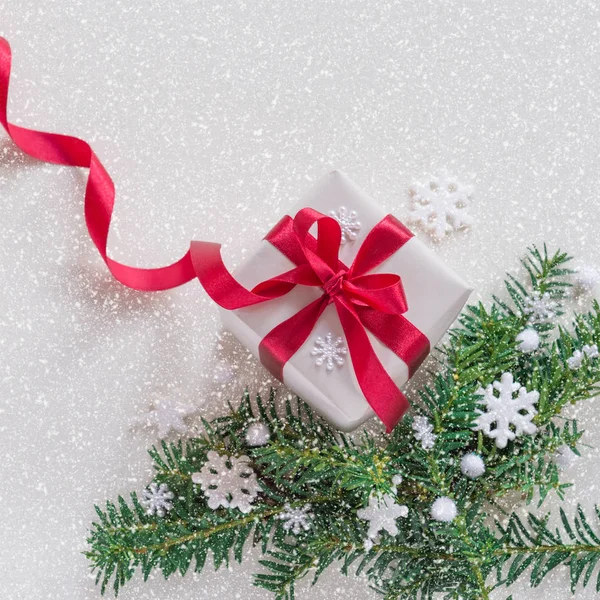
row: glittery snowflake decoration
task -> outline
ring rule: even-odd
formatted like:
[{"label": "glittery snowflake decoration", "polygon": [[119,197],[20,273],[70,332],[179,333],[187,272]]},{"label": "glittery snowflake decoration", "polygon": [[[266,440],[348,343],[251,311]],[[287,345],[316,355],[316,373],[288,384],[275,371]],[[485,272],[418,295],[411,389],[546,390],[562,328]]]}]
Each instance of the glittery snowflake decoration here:
[{"label": "glittery snowflake decoration", "polygon": [[384,530],[393,536],[398,534],[396,519],[400,517],[406,517],[408,514],[408,507],[403,505],[398,505],[395,500],[395,496],[388,494],[381,497],[374,494],[369,499],[368,506],[357,511],[357,516],[361,519],[369,521],[369,527],[367,535],[370,540],[376,537],[380,530]]},{"label": "glittery snowflake decoration", "polygon": [[345,244],[346,242],[355,240],[361,228],[361,224],[358,220],[358,216],[356,211],[349,211],[346,207],[342,206],[336,211],[330,211],[329,215],[339,223],[341,228],[341,244]]},{"label": "glittery snowflake decoration", "polygon": [[314,515],[310,512],[311,504],[305,504],[304,506],[297,508],[292,508],[287,502],[284,506],[284,511],[277,515],[277,519],[282,520],[283,522],[282,526],[284,530],[289,531],[296,535],[300,534],[303,531],[308,531],[311,526],[311,521]]},{"label": "glittery snowflake decoration", "polygon": [[557,315],[558,303],[554,300],[553,300],[548,292],[542,294],[536,290],[530,295],[525,297],[524,302],[524,313],[529,317],[528,319],[529,323],[542,323],[551,320]]},{"label": "glittery snowflake decoration", "polygon": [[478,410],[479,415],[476,420],[474,430],[480,430],[488,437],[495,439],[497,448],[505,448],[508,442],[523,434],[533,435],[538,429],[531,421],[537,413],[534,405],[539,399],[539,392],[535,390],[528,392],[519,382],[514,382],[513,375],[509,372],[502,374],[500,381],[496,381],[484,389],[480,387],[477,393],[483,396],[480,404],[486,407],[486,412]]},{"label": "glittery snowflake decoration", "polygon": [[596,344],[592,345],[584,345],[581,350],[575,350],[570,358],[567,359],[568,368],[572,370],[578,370],[583,364],[584,356],[591,360],[599,357],[599,353],[598,348]]},{"label": "glittery snowflake decoration", "polygon": [[155,514],[160,517],[164,517],[168,511],[172,509],[173,505],[171,501],[174,497],[174,495],[164,483],[159,485],[153,481],[142,493],[141,503],[147,510],[147,515],[153,515]]},{"label": "glittery snowflake decoration", "polygon": [[469,185],[462,185],[457,180],[446,173],[442,173],[424,184],[420,183],[413,184],[409,189],[411,204],[409,211],[409,221],[421,225],[433,238],[441,240],[447,233],[468,227],[473,223],[468,210],[473,194],[473,187]]},{"label": "glittery snowflake decoration", "polygon": [[314,343],[314,348],[310,354],[316,357],[315,362],[316,366],[321,366],[325,363],[327,372],[333,371],[335,365],[342,366],[344,363],[344,357],[347,353],[347,349],[341,336],[334,340],[332,332],[327,334],[324,340],[321,336],[317,337]]},{"label": "glittery snowflake decoration", "polygon": [[437,437],[433,432],[433,427],[428,418],[422,415],[419,415],[414,418],[412,425],[414,432],[415,439],[421,442],[422,448],[427,450],[433,448]]},{"label": "glittery snowflake decoration", "polygon": [[163,439],[172,431],[182,434],[188,433],[188,426],[183,419],[197,413],[197,408],[193,406],[161,399],[161,400],[154,402],[153,406],[150,411],[139,417],[132,419],[132,426],[152,427],[156,427],[159,438]]},{"label": "glittery snowflake decoration", "polygon": [[208,507],[214,510],[220,507],[229,508],[237,508],[243,513],[249,513],[252,509],[251,505],[260,490],[254,470],[248,464],[250,460],[247,456],[233,457],[235,456],[220,455],[215,451],[209,451],[207,455],[207,461],[199,472],[192,474],[192,482],[200,484],[208,501]]}]

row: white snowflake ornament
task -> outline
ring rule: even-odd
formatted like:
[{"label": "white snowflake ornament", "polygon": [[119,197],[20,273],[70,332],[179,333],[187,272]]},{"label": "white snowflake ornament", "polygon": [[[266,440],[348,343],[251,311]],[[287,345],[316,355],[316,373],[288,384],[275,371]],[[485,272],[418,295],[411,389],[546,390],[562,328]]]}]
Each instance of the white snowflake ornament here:
[{"label": "white snowflake ornament", "polygon": [[567,359],[567,364],[570,370],[578,370],[583,364],[584,356],[591,360],[599,357],[598,346],[595,344],[593,345],[584,345],[581,350],[575,350],[570,358]]},{"label": "white snowflake ornament", "polygon": [[528,320],[530,324],[535,323],[542,323],[550,321],[557,316],[558,303],[554,300],[552,298],[548,292],[541,293],[536,290],[524,298],[524,313],[529,316]]},{"label": "white snowflake ornament", "polygon": [[368,538],[372,539],[376,537],[379,531],[384,530],[393,536],[398,535],[398,530],[396,522],[397,518],[408,516],[408,507],[403,505],[398,505],[395,501],[395,496],[387,494],[382,497],[373,494],[369,499],[368,506],[357,511],[357,516],[361,519],[369,521],[369,528],[367,534]]},{"label": "white snowflake ornament", "polygon": [[327,372],[332,372],[335,366],[342,366],[344,363],[344,357],[347,353],[347,349],[341,336],[334,340],[332,332],[327,334],[324,340],[321,336],[317,337],[314,343],[314,348],[310,354],[316,357],[315,362],[316,366],[321,366],[325,363]]},{"label": "white snowflake ornament", "polygon": [[361,224],[358,220],[358,216],[356,211],[349,211],[346,207],[342,206],[336,211],[330,211],[329,215],[336,220],[340,224],[341,232],[341,244],[343,245],[349,241],[353,241],[356,239],[361,228]]},{"label": "white snowflake ornament", "polygon": [[419,415],[414,418],[412,425],[414,432],[415,439],[421,442],[422,448],[427,450],[433,448],[437,437],[433,432],[433,427],[428,418],[422,415]]},{"label": "white snowflake ornament", "polygon": [[192,482],[200,484],[208,501],[208,507],[214,510],[220,507],[229,508],[238,508],[242,513],[247,514],[252,510],[252,503],[260,490],[256,475],[249,465],[250,458],[246,456],[237,457],[224,455],[220,455],[215,451],[209,451],[207,455],[207,461],[199,472],[192,474]]},{"label": "white snowflake ornament", "polygon": [[467,209],[472,201],[473,187],[469,185],[462,185],[453,177],[444,172],[438,176],[432,177],[430,181],[424,184],[415,182],[409,189],[411,204],[409,211],[409,221],[418,224],[435,239],[441,240],[447,233],[468,227],[472,224],[472,219]]},{"label": "white snowflake ornament", "polygon": [[142,493],[141,503],[147,510],[147,514],[151,515],[155,514],[160,517],[164,517],[168,511],[172,509],[173,505],[171,501],[174,497],[174,495],[164,483],[159,485],[153,481]]},{"label": "white snowflake ornament", "polygon": [[518,342],[518,349],[525,353],[530,353],[536,351],[540,344],[540,339],[539,335],[535,329],[531,328],[526,328],[519,333],[516,337],[516,341]]},{"label": "white snowflake ornament", "polygon": [[311,521],[314,515],[310,512],[311,504],[307,504],[299,508],[292,508],[287,502],[284,506],[284,511],[277,515],[277,519],[284,521],[282,525],[283,529],[296,535],[300,534],[303,530],[308,531],[311,526]]},{"label": "white snowflake ornament", "polygon": [[567,445],[561,445],[556,451],[553,457],[554,462],[560,470],[566,470],[572,466],[575,461],[579,458],[577,454]]},{"label": "white snowflake ornament", "polygon": [[198,409],[193,406],[163,399],[154,402],[151,410],[139,417],[132,419],[132,426],[151,427],[156,427],[159,439],[164,439],[172,431],[182,434],[187,433],[189,428],[184,419],[195,414]]},{"label": "white snowflake ornament", "polygon": [[500,381],[495,381],[484,389],[480,387],[477,393],[483,396],[479,403],[485,407],[486,411],[478,410],[479,415],[475,422],[474,430],[480,430],[488,437],[495,439],[497,448],[505,448],[508,442],[523,434],[533,435],[538,429],[532,422],[532,418],[538,413],[533,405],[539,401],[539,392],[535,390],[528,392],[525,387],[514,381],[512,373],[507,373],[502,374]]}]

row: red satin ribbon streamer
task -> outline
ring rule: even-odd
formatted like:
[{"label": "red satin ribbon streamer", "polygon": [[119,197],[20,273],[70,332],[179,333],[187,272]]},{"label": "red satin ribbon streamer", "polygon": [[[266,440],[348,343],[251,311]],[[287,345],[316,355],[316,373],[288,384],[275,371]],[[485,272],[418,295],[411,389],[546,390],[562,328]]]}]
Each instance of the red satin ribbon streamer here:
[{"label": "red satin ribbon streamer", "polygon": [[[0,122],[18,147],[34,158],[62,165],[90,168],[85,194],[85,217],[90,236],[113,276],[123,284],[140,291],[159,291],[179,286],[197,277],[208,293],[220,306],[232,310],[271,300],[285,295],[298,284],[323,288],[323,295],[267,334],[259,346],[261,360],[280,380],[286,363],[304,343],[328,304],[334,304],[344,331],[358,383],[368,402],[390,431],[408,408],[408,402],[380,363],[366,334],[366,328],[407,364],[411,375],[429,352],[429,341],[419,330],[402,316],[407,307],[400,277],[394,274],[371,274],[372,270],[397,251],[413,235],[398,221],[389,214],[369,233],[351,266],[347,268],[338,258],[341,236],[340,226],[335,220],[310,209],[302,209],[295,218],[285,217],[265,238],[297,267],[260,284],[250,291],[241,286],[227,270],[221,259],[219,244],[192,241],[189,251],[179,260],[169,266],[153,269],[140,269],[121,264],[107,256],[107,241],[115,197],[114,183],[87,142],[74,137],[31,130],[8,123],[7,104],[11,65],[11,51],[8,42],[0,36]],[[317,239],[308,232],[316,222],[318,229]]]}]

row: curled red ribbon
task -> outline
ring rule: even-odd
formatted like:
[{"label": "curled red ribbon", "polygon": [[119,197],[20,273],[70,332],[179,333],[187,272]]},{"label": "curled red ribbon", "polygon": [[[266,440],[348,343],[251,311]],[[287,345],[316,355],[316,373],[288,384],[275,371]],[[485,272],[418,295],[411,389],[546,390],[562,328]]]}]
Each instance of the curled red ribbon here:
[{"label": "curled red ribbon", "polygon": [[[288,293],[298,284],[323,288],[322,296],[270,331],[259,344],[260,360],[278,379],[283,380],[283,367],[304,343],[328,304],[334,304],[345,334],[356,378],[367,401],[390,432],[408,408],[408,402],[377,358],[367,334],[367,329],[408,365],[410,376],[429,352],[429,340],[404,317],[407,305],[400,277],[396,274],[375,274],[369,273],[397,251],[413,234],[389,214],[370,231],[349,268],[338,259],[342,231],[337,221],[309,208],[301,210],[294,219],[285,216],[265,238],[297,266],[248,290],[236,281],[222,262],[219,244],[192,241],[190,248],[182,258],[169,266],[153,269],[134,268],[115,261],[107,255],[107,241],[115,197],[114,183],[87,142],[74,137],[31,130],[8,123],[7,104],[11,65],[11,51],[8,42],[0,36],[0,122],[16,145],[30,156],[51,163],[90,169],[85,194],[85,218],[90,236],[113,276],[124,285],[140,291],[159,291],[179,286],[197,277],[211,298],[224,308],[232,310],[272,300]],[[319,231],[316,239],[308,232],[316,222]]]}]

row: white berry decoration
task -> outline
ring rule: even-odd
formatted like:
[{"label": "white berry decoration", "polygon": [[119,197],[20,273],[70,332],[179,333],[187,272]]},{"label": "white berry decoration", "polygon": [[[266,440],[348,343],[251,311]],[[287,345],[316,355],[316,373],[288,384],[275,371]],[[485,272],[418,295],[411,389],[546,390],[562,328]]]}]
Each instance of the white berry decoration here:
[{"label": "white berry decoration", "polygon": [[246,443],[251,447],[257,447],[264,446],[270,441],[270,431],[268,426],[262,422],[256,422],[249,425],[246,435]]},{"label": "white berry decoration", "polygon": [[358,220],[358,216],[356,211],[348,211],[347,207],[342,206],[336,211],[330,211],[329,215],[336,220],[340,224],[341,232],[341,244],[345,244],[346,242],[355,240],[361,228],[361,224]]},{"label": "white berry decoration", "polygon": [[518,343],[518,349],[525,353],[529,353],[533,352],[538,349],[540,343],[540,339],[539,335],[535,329],[531,328],[527,328],[522,331],[516,336],[516,340]]},{"label": "white berry decoration", "polygon": [[299,508],[292,508],[287,502],[284,506],[284,511],[277,516],[277,519],[284,521],[282,525],[283,529],[297,535],[303,531],[308,531],[311,526],[311,522],[313,515],[310,511],[311,505],[307,504]]},{"label": "white berry decoration", "polygon": [[592,265],[584,265],[576,271],[573,277],[575,291],[579,293],[584,293],[593,291],[596,285],[600,283],[600,269]]},{"label": "white berry decoration", "polygon": [[472,453],[468,453],[463,456],[461,460],[461,466],[460,464],[461,471],[467,478],[474,479],[480,477],[485,471],[485,464],[482,458],[478,454]]},{"label": "white berry decoration", "polygon": [[375,495],[370,495],[368,507],[357,510],[357,516],[361,519],[369,521],[368,538],[375,538],[380,530],[386,530],[390,535],[394,536],[398,534],[396,519],[400,517],[406,517],[408,514],[408,508],[403,505],[398,505],[395,501],[395,497],[391,495],[385,495],[382,497]]},{"label": "white berry decoration", "polygon": [[171,501],[174,497],[174,495],[164,483],[159,485],[153,481],[142,493],[141,503],[147,510],[147,514],[151,515],[155,514],[160,517],[164,517],[167,512],[171,510],[173,506]]},{"label": "white berry decoration", "polygon": [[427,450],[433,448],[437,437],[433,432],[433,427],[428,418],[422,415],[419,415],[414,418],[412,425],[414,432],[415,439],[421,442],[422,448]]},{"label": "white berry decoration", "polygon": [[447,233],[468,227],[473,223],[468,208],[472,200],[473,187],[469,185],[462,185],[453,176],[443,173],[424,184],[415,182],[409,189],[411,203],[409,215],[409,221],[418,224],[435,239],[441,240]]},{"label": "white berry decoration", "polygon": [[458,513],[456,503],[451,498],[443,496],[436,499],[432,504],[430,512],[431,516],[435,521],[442,522],[452,522],[456,517]]},{"label": "white berry decoration", "polygon": [[208,507],[214,510],[220,507],[229,508],[238,508],[242,513],[247,514],[252,510],[252,503],[260,490],[255,473],[249,465],[250,459],[246,456],[237,457],[224,455],[220,455],[215,451],[209,451],[207,455],[207,461],[199,472],[192,474],[192,482],[200,484],[208,501]]},{"label": "white berry decoration", "polygon": [[536,290],[530,295],[525,297],[524,302],[524,313],[529,316],[528,323],[543,323],[551,320],[557,315],[558,303],[554,300],[553,300],[548,292],[544,292],[543,294]]},{"label": "white berry decoration", "polygon": [[334,340],[332,332],[327,334],[324,340],[321,336],[317,337],[314,343],[314,348],[310,354],[317,357],[314,364],[321,366],[325,363],[327,372],[332,372],[335,366],[342,366],[344,363],[344,357],[347,353],[347,349],[341,336]]},{"label": "white berry decoration", "polygon": [[535,390],[528,392],[525,387],[514,381],[512,373],[503,373],[500,381],[495,381],[484,389],[480,388],[476,392],[484,397],[478,402],[486,408],[485,412],[478,410],[479,415],[476,420],[474,430],[480,430],[488,437],[495,439],[497,448],[505,448],[508,442],[523,434],[533,435],[538,429],[532,422],[533,417],[538,413],[533,405],[539,401],[539,392]]}]

